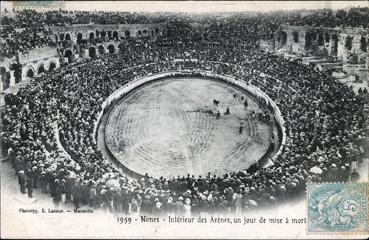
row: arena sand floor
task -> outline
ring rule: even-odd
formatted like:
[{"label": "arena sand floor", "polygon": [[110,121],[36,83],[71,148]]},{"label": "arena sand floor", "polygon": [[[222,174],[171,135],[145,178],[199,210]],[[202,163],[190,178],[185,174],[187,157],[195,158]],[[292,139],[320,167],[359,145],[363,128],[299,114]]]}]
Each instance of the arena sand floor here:
[{"label": "arena sand floor", "polygon": [[[152,176],[174,176],[186,174],[204,175],[210,172],[217,175],[244,169],[261,158],[268,149],[272,132],[269,124],[257,120],[253,121],[255,132],[249,130],[249,124],[245,121],[243,134],[239,134],[239,127],[245,116],[253,111],[257,113],[262,112],[260,106],[250,97],[240,90],[230,85],[217,81],[199,78],[169,78],[140,87],[123,99],[110,113],[105,129],[105,139],[108,147],[128,169],[141,174],[148,173]],[[248,106],[245,111],[241,96],[248,100]],[[216,113],[218,109],[221,114],[219,119],[209,111]],[[230,110],[231,115],[224,115],[228,106]],[[214,98],[220,102],[217,107],[213,102]]]}]

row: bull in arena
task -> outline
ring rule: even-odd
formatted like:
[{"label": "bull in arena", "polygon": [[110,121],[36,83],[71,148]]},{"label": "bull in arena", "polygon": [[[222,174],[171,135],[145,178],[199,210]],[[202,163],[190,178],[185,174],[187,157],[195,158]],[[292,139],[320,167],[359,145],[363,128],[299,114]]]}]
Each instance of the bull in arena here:
[{"label": "bull in arena", "polygon": [[215,106],[219,106],[217,105],[221,102],[220,101],[213,99],[213,105]]},{"label": "bull in arena", "polygon": [[248,106],[248,103],[246,99],[244,102],[244,108],[245,110]]}]

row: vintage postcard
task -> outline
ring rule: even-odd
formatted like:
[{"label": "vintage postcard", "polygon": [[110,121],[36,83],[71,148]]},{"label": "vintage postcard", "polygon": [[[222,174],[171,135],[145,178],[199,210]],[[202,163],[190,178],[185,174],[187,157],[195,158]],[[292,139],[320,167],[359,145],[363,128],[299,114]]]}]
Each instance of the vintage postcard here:
[{"label": "vintage postcard", "polygon": [[369,186],[369,81],[369,6],[367,1],[49,1],[0,1],[0,80],[1,238],[69,239],[73,238],[158,239],[367,239],[369,235]]}]

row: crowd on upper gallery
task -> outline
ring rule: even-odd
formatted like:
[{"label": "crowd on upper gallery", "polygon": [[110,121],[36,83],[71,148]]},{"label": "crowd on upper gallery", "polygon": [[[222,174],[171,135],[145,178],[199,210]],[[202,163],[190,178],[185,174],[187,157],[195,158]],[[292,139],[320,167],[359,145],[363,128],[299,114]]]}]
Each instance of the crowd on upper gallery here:
[{"label": "crowd on upper gallery", "polygon": [[184,13],[172,14],[174,13],[156,13],[148,14],[121,12],[58,11],[38,12],[31,10],[24,10],[15,13],[15,16],[9,16],[6,11],[1,17],[0,52],[1,59],[5,57],[10,58],[31,49],[47,46],[56,46],[49,36],[53,33],[50,29],[51,26],[63,26],[81,24],[137,24],[156,23],[179,24],[193,26],[193,23],[203,26],[203,29],[188,28],[189,31],[198,36],[195,38],[202,38],[209,41],[218,42],[219,37],[226,38],[226,40],[236,39],[240,42],[244,42],[254,44],[260,35],[268,36],[273,39],[273,34],[279,25],[283,24],[298,25],[305,25],[327,27],[360,27],[367,28],[368,18],[368,8],[358,8],[350,8],[348,11],[342,10],[333,11],[329,9],[302,11],[286,11],[263,13],[236,13],[229,15],[199,15]]}]

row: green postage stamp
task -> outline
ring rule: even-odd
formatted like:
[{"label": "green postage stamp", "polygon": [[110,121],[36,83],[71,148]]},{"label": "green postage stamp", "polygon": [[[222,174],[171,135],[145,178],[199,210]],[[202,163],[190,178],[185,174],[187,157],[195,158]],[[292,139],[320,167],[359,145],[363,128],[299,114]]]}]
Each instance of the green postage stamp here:
[{"label": "green postage stamp", "polygon": [[307,185],[308,211],[308,232],[311,233],[364,233],[368,231],[368,183],[311,183]]}]

